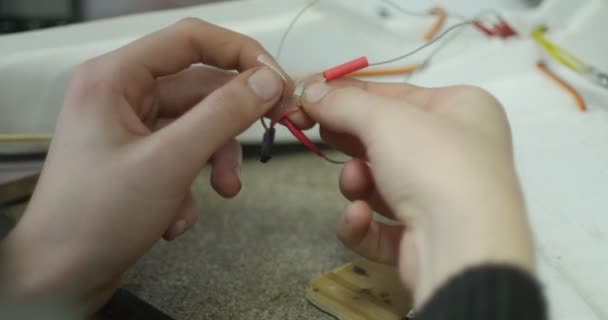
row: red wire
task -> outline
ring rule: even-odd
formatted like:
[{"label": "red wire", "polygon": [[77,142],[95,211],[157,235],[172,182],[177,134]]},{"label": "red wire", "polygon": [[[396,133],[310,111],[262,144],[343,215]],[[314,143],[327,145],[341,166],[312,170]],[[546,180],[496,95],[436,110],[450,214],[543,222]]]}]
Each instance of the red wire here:
[{"label": "red wire", "polygon": [[[302,110],[298,107],[286,111],[271,122],[270,127],[274,127],[276,123],[280,123],[288,128],[292,135],[298,139],[304,146],[317,155],[333,163],[341,163],[327,157],[288,117],[289,116]],[[339,78],[351,73],[365,68],[369,65],[367,57],[361,57],[327,70],[322,74],[327,82]]]},{"label": "red wire", "polygon": [[273,127],[282,120],[293,114],[297,113],[297,112],[301,111],[299,107],[295,107],[295,108],[290,109],[281,114],[280,116],[275,119],[271,121],[270,127]]},{"label": "red wire", "polygon": [[486,35],[492,37],[490,36],[494,36],[494,31],[491,30],[482,24],[481,22],[477,21],[474,24],[474,26]]},{"label": "red wire", "polygon": [[320,157],[327,158],[323,152],[304,134],[300,129],[295,126],[291,120],[287,118],[283,118],[279,122],[287,127],[292,134],[306,147],[311,151]]}]

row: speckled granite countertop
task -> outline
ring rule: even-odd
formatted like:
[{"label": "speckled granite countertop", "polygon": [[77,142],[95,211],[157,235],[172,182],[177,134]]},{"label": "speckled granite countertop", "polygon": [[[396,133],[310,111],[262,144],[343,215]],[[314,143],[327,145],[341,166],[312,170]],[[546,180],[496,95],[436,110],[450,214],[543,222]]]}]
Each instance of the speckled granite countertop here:
[{"label": "speckled granite countertop", "polygon": [[354,255],[348,252],[336,238],[334,228],[339,213],[346,203],[338,189],[339,166],[328,164],[307,152],[294,151],[274,158],[267,164],[261,164],[254,156],[245,158],[242,172],[243,188],[240,195],[232,200],[225,200],[216,195],[209,186],[207,172],[195,184],[194,191],[202,209],[200,218],[195,228],[174,243],[160,242],[126,277],[124,287],[178,320],[229,319],[332,319],[304,300],[304,286],[310,278],[354,259]]},{"label": "speckled granite countertop", "polygon": [[[209,186],[207,169],[197,181],[193,189],[202,212],[196,227],[173,243],[161,241],[124,278],[124,288],[178,320],[237,319],[333,319],[308,303],[304,298],[304,288],[309,279],[315,275],[332,269],[356,258],[335,237],[334,227],[339,213],[346,204],[338,189],[339,166],[328,164],[303,149],[290,150],[280,149],[280,154],[265,165],[257,161],[257,148],[246,148],[242,173],[243,189],[237,198],[230,200],[221,199]],[[3,213],[15,217],[24,207],[20,205],[12,208],[3,208]]]}]

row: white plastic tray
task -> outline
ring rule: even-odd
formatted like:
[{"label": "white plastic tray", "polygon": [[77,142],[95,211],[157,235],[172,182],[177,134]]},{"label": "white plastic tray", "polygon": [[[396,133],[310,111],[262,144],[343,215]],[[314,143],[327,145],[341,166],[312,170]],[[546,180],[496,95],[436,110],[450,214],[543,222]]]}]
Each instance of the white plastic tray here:
[{"label": "white plastic tray", "polygon": [[[410,79],[415,84],[434,86],[467,83],[481,86],[498,96],[505,106],[512,124],[517,162],[529,205],[531,221],[537,240],[541,278],[550,297],[553,319],[562,320],[576,319],[597,320],[608,319],[608,274],[604,269],[608,264],[608,196],[608,147],[605,142],[608,135],[608,91],[596,87],[555,65],[550,65],[580,90],[589,103],[589,113],[578,113],[571,97],[535,69],[535,62],[544,54],[527,38],[504,41],[488,40],[476,32],[468,31],[437,59],[430,69]],[[233,2],[108,20],[21,35],[0,37],[0,132],[49,132],[54,126],[54,121],[72,67],[87,58],[117,47],[135,38],[169,24],[185,16],[196,16],[253,36],[274,52],[281,34],[293,16],[307,1],[258,0]],[[372,12],[377,9],[376,1],[327,0],[302,18],[288,39],[280,62],[294,75],[318,71],[361,55],[367,55],[372,60],[395,56],[421,44],[420,35],[433,22],[423,18],[401,17],[384,21]],[[545,0],[545,4],[537,10],[526,12],[506,11],[505,16],[526,34],[535,24],[548,23],[553,39],[593,65],[608,70],[608,51],[604,34],[608,27],[608,2],[601,0]],[[455,0],[443,1],[454,10],[469,15],[476,11],[473,1],[459,1],[467,5],[459,6]],[[240,137],[243,142],[259,143],[262,131],[255,126]],[[426,3],[401,1],[413,10],[426,9]],[[293,141],[285,130],[280,130],[279,141]],[[409,62],[421,61],[413,57]],[[403,81],[395,78],[383,80]]]}]

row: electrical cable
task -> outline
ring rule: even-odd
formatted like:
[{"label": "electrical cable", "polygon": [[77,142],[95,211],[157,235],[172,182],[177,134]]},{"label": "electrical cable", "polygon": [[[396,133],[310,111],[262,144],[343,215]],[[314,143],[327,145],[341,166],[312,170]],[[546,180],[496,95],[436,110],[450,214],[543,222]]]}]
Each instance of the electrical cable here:
[{"label": "electrical cable", "polygon": [[591,82],[608,90],[608,75],[600,70],[585,63],[566,50],[547,39],[544,35],[547,30],[547,26],[539,26],[531,31],[531,36],[548,54],[551,58],[582,76]]},{"label": "electrical cable", "polygon": [[370,63],[369,66],[378,66],[395,62],[402,60],[416,54],[421,51],[432,45],[438,41],[454,30],[463,27],[467,25],[473,25],[475,21],[469,20],[452,25],[440,34],[428,42],[411,51],[399,56],[386,60]]},{"label": "electrical cable", "polygon": [[52,135],[46,134],[0,134],[0,143],[26,142],[47,142],[52,139]]},{"label": "electrical cable", "polygon": [[382,0],[384,3],[403,14],[415,17],[428,17],[438,13],[428,12],[424,13],[416,12],[411,11],[404,8],[398,4],[390,0]]},{"label": "electrical cable", "polygon": [[544,26],[539,26],[532,31],[531,35],[534,40],[555,60],[574,71],[580,74],[582,74],[586,72],[588,68],[585,63],[564,49],[550,41],[543,35],[548,29]]},{"label": "electrical cable", "polygon": [[575,100],[579,111],[584,112],[587,110],[586,104],[582,96],[569,84],[555,73],[549,69],[545,63],[540,60],[537,64],[537,68],[555,82],[572,96]]},{"label": "electrical cable", "polygon": [[280,40],[276,55],[276,60],[279,61],[287,38],[290,33],[296,24],[305,13],[311,8],[320,2],[320,0],[312,0],[312,1],[300,10],[292,20],[288,26],[285,30]]},{"label": "electrical cable", "polygon": [[[437,20],[423,37],[427,42],[415,49],[402,55],[386,60],[370,63],[365,56],[347,62],[324,71],[323,75],[326,82],[346,76],[371,76],[405,74],[411,74],[427,66],[436,55],[461,34],[465,26],[472,25],[489,36],[498,36],[504,38],[516,35],[515,31],[496,11],[490,10],[484,11],[471,20],[455,15],[448,15],[452,17],[459,18],[463,21],[451,26],[437,35],[442,28],[448,16],[447,12],[442,8],[436,8],[424,14],[409,11],[389,0],[382,1],[404,14],[421,17],[438,16]],[[271,150],[267,143],[272,144],[274,139],[267,139],[270,129],[274,138],[275,125],[279,123],[287,127],[294,136],[303,144],[314,153],[332,163],[344,163],[329,158],[322,153],[299,128],[292,123],[288,116],[300,111],[300,107],[286,111],[267,126],[264,120],[261,120],[266,132],[264,139],[263,150]],[[361,71],[371,66],[379,66],[396,62],[410,57],[431,46],[445,37],[453,31],[458,29],[460,30],[441,44],[426,57],[422,64],[412,65],[375,70]],[[321,0],[313,0],[298,12],[283,34],[280,41],[277,54],[278,60],[282,52],[287,38],[299,19],[311,8]],[[495,24],[493,31],[487,28],[478,20],[485,14],[492,14],[496,16],[499,22]],[[268,160],[270,156],[264,153],[261,158]],[[608,76],[606,80],[608,84]]]},{"label": "electrical cable", "polygon": [[431,10],[431,12],[435,12],[438,17],[436,21],[428,31],[424,34],[423,38],[425,41],[429,41],[433,39],[442,28],[444,25],[447,17],[447,13],[446,10],[440,7],[436,7]]}]

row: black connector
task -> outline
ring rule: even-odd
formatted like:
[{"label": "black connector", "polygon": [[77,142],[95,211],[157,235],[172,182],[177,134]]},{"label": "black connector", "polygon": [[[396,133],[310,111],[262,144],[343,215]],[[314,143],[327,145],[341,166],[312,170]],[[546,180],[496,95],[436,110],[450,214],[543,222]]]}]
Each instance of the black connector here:
[{"label": "black connector", "polygon": [[263,164],[264,163],[268,162],[272,157],[272,150],[274,143],[275,137],[275,133],[276,131],[274,127],[270,127],[265,133],[263,137],[263,139],[260,156],[260,160]]}]

